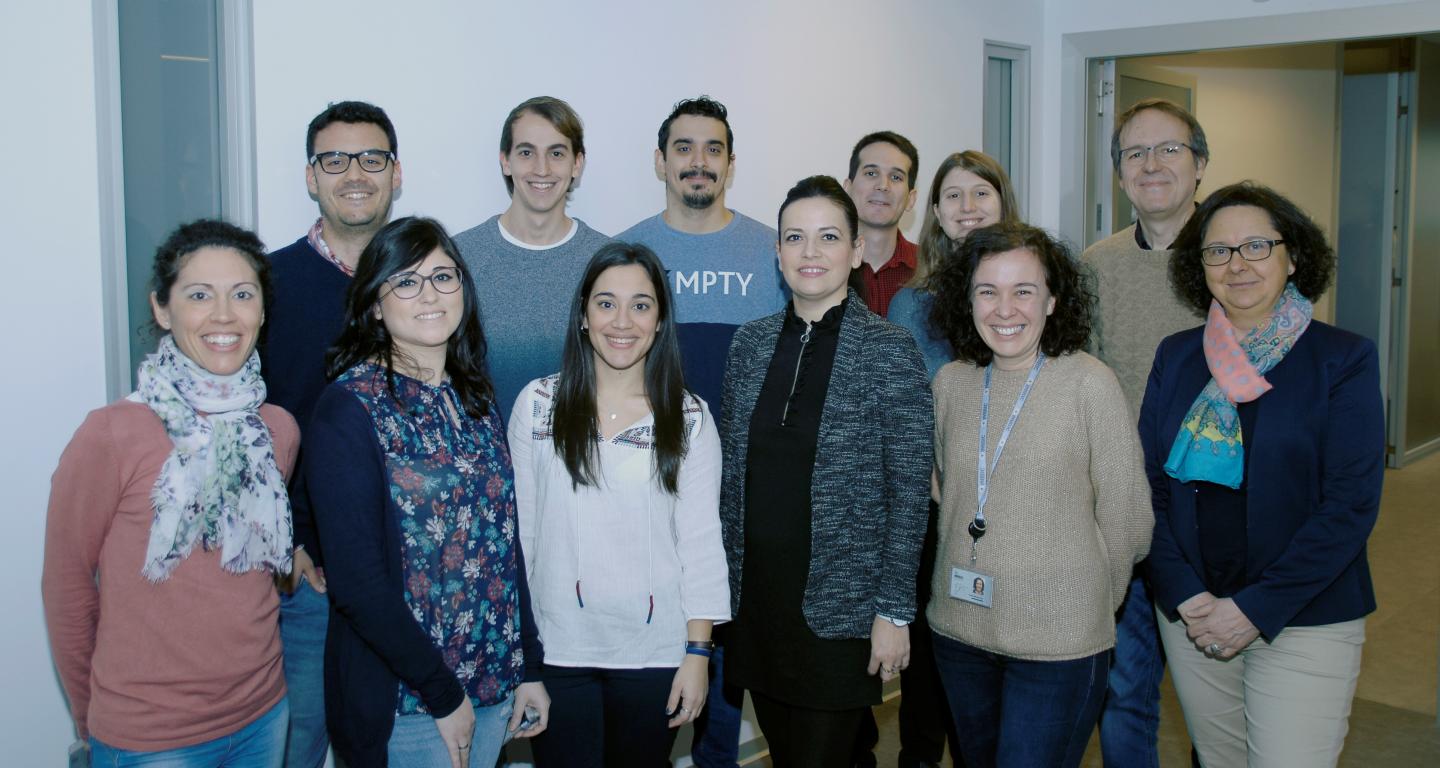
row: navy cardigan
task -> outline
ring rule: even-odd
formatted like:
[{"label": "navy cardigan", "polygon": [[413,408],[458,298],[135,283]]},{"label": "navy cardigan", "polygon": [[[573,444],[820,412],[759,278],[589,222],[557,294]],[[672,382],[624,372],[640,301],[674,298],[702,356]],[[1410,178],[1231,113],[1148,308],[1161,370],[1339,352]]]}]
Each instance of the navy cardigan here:
[{"label": "navy cardigan", "polygon": [[[1255,435],[1243,435],[1248,460],[1246,585],[1232,599],[1266,639],[1273,640],[1286,626],[1317,626],[1360,618],[1376,607],[1365,546],[1378,514],[1384,466],[1384,418],[1376,349],[1370,340],[1315,320],[1266,379],[1275,387],[1256,401]],[[1158,347],[1140,413],[1139,427],[1156,520],[1148,567],[1157,605],[1174,620],[1180,603],[1205,590],[1196,516],[1195,485],[1177,482],[1162,469],[1186,412],[1210,377],[1202,349],[1203,326],[1167,337]]]},{"label": "navy cardigan", "polygon": [[[351,768],[386,765],[401,680],[414,687],[431,713],[450,714],[466,700],[466,693],[430,638],[413,617],[404,599],[399,510],[389,489],[384,457],[370,416],[359,398],[335,383],[324,389],[314,409],[304,463],[322,546],[328,554],[326,567],[331,607],[324,662],[326,724],[338,753]],[[517,539],[519,618],[525,667],[524,682],[539,680],[543,653],[531,612],[523,555]]]}]

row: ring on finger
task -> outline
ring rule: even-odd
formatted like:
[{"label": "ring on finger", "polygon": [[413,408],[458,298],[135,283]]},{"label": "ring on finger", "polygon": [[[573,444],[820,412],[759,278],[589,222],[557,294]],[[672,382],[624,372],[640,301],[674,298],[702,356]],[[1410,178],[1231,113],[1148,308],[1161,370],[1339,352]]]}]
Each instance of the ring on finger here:
[{"label": "ring on finger", "polygon": [[1224,651],[1224,648],[1218,643],[1212,643],[1205,649],[1212,655],[1218,655]]}]

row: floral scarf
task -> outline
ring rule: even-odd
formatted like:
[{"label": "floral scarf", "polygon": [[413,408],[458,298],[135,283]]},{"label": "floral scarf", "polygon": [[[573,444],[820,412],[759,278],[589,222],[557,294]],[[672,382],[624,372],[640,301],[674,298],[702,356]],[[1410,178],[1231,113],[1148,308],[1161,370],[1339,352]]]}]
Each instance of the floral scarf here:
[{"label": "floral scarf", "polygon": [[137,390],[128,399],[149,406],[161,419],[174,445],[160,472],[151,494],[154,513],[142,575],[154,582],[164,581],[199,541],[206,551],[220,549],[225,570],[240,574],[263,566],[282,573],[290,571],[292,552],[292,518],[286,486],[276,464],[271,435],[258,410],[266,395],[258,356],[253,352],[239,372],[225,377],[210,373],[180,352],[171,336],[164,336],[157,351],[140,363]]},{"label": "floral scarf", "polygon": [[1313,315],[1313,305],[1288,282],[1269,319],[1241,338],[1217,301],[1212,300],[1203,336],[1203,350],[1212,378],[1197,397],[1183,420],[1164,467],[1167,473],[1181,482],[1201,480],[1239,489],[1243,479],[1244,459],[1240,420],[1235,403],[1254,401],[1273,387],[1262,375],[1280,362],[1308,327]]}]

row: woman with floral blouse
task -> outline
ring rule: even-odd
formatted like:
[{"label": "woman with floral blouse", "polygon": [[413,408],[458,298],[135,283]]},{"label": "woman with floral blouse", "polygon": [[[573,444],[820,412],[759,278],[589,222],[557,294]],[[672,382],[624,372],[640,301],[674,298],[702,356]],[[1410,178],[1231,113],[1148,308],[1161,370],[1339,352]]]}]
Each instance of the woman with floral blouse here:
[{"label": "woman with floral blouse", "polygon": [[534,736],[547,726],[549,703],[539,676],[542,651],[531,618],[523,559],[517,534],[513,473],[503,428],[484,363],[486,348],[471,278],[449,235],[431,219],[403,218],[381,229],[362,253],[348,299],[346,324],[328,363],[333,381],[318,401],[310,428],[304,467],[326,561],[332,614],[325,659],[327,722],[335,748],[349,766],[440,766],[490,768],[508,735]]}]

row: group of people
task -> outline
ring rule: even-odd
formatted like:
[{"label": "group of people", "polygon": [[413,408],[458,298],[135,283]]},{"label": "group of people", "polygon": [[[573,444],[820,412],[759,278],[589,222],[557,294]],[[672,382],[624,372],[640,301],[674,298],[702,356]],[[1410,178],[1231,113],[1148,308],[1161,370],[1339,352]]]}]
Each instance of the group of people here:
[{"label": "group of people", "polygon": [[1167,101],[1144,100],[1117,118],[1111,159],[1139,220],[1076,257],[1062,241],[1023,221],[1012,184],[997,161],[975,150],[948,155],[931,181],[919,244],[907,242],[898,226],[917,201],[918,152],[903,136],[885,130],[858,141],[844,180],[812,175],[788,190],[773,229],[724,205],[735,145],[725,106],[704,96],[679,102],[660,125],[654,161],[666,208],[610,240],[565,211],[586,162],[581,118],[561,99],[530,98],[505,116],[498,155],[510,208],[454,238],[433,218],[389,218],[402,178],[395,129],[382,109],[358,101],[332,104],[309,124],[304,178],[321,214],[306,236],[268,256],[255,235],[217,220],[181,225],[156,253],[151,299],[160,347],[141,364],[134,395],[90,413],[60,459],[49,505],[43,587],[52,648],[78,734],[107,766],[169,758],[193,766],[319,766],[331,744],[347,766],[493,766],[507,739],[529,736],[538,766],[667,766],[679,725],[694,724],[696,765],[736,766],[742,692],[748,692],[775,766],[874,766],[874,706],[886,681],[901,679],[901,766],[939,765],[947,742],[956,766],[1077,766],[1098,721],[1106,765],[1157,765],[1159,682],[1167,658],[1200,765],[1334,765],[1343,744],[1372,592],[1364,548],[1379,506],[1384,428],[1374,344],[1314,319],[1312,303],[1331,285],[1335,256],[1316,224],[1281,194],[1246,181],[1195,199],[1210,153],[1194,116]]}]

